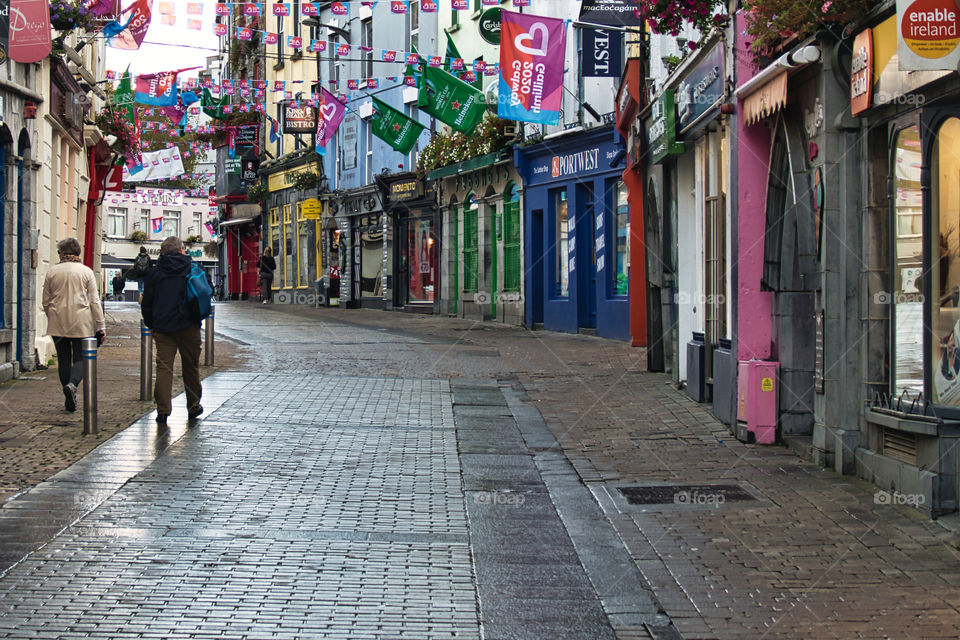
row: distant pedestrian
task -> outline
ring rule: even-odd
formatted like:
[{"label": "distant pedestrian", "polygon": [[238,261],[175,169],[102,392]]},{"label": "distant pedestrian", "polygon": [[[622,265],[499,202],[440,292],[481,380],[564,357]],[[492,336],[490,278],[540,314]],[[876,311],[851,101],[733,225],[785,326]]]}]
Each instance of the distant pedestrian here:
[{"label": "distant pedestrian", "polygon": [[64,409],[71,412],[76,411],[76,391],[83,377],[82,356],[82,338],[97,337],[99,347],[105,337],[105,322],[94,272],[80,261],[81,246],[75,238],[67,238],[57,244],[59,263],[49,269],[44,280],[42,296],[42,307],[48,319],[47,332],[52,338],[56,349],[58,364],[58,372],[65,399]]},{"label": "distant pedestrian", "polygon": [[258,264],[262,295],[262,303],[265,304],[272,301],[272,284],[276,267],[276,261],[272,254],[272,247],[266,246]]},{"label": "distant pedestrian", "polygon": [[141,245],[139,252],[134,261],[134,265],[128,274],[128,278],[137,280],[138,286],[139,301],[142,301],[145,283],[145,281],[152,269],[152,263],[145,247]]},{"label": "distant pedestrian", "polygon": [[125,283],[125,279],[123,276],[121,271],[118,271],[114,278],[112,280],[113,294],[115,300],[120,300],[124,289]]},{"label": "distant pedestrian", "polygon": [[203,413],[200,403],[202,390],[199,373],[199,360],[201,352],[201,333],[200,322],[194,322],[187,314],[186,307],[183,303],[187,276],[191,270],[192,260],[186,253],[182,242],[177,236],[170,236],[162,242],[158,261],[146,279],[142,301],[142,315],[145,325],[149,328],[156,343],[156,366],[157,370],[154,394],[157,405],[157,422],[164,425],[172,409],[172,388],[174,361],[179,351],[184,385],[187,398],[188,416],[191,420]]}]

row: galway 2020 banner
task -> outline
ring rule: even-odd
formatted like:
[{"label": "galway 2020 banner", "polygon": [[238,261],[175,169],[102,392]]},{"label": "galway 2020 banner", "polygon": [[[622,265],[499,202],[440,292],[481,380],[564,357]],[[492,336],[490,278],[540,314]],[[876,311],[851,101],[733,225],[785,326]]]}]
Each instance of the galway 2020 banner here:
[{"label": "galway 2020 banner", "polygon": [[345,117],[346,107],[331,93],[321,86],[321,101],[317,114],[317,127],[315,141],[315,151],[320,155],[324,155],[326,146]]},{"label": "galway 2020 banner", "polygon": [[566,32],[564,20],[514,12],[503,10],[501,14],[501,42],[498,116],[508,119],[545,124],[558,124],[562,98]]}]

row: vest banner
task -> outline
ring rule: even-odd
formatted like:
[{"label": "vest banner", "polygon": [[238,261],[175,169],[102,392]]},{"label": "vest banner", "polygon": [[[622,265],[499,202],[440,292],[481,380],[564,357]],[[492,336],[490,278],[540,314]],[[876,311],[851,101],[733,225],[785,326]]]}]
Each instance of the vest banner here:
[{"label": "vest banner", "polygon": [[562,100],[566,32],[564,20],[514,12],[503,10],[502,14],[498,116],[506,119],[545,124],[558,124]]},{"label": "vest banner", "polygon": [[623,68],[622,59],[622,32],[598,30],[583,28],[581,32],[581,72],[584,77],[620,77]]}]

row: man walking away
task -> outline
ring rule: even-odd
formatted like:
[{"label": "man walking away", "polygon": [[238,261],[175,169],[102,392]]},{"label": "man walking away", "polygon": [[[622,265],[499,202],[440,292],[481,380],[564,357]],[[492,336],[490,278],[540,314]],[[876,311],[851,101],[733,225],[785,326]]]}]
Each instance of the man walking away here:
[{"label": "man walking away", "polygon": [[262,290],[262,303],[265,304],[272,301],[272,283],[276,266],[276,261],[272,254],[272,247],[266,246],[259,262],[259,273]]},{"label": "man walking away", "polygon": [[142,302],[143,294],[146,280],[152,268],[151,260],[145,247],[141,245],[139,252],[134,261],[134,265],[131,271],[130,277],[137,280],[138,286],[139,301]]},{"label": "man walking away", "polygon": [[157,422],[163,426],[171,412],[173,370],[176,353],[180,354],[183,380],[187,398],[188,416],[191,420],[203,413],[200,403],[202,390],[199,373],[199,360],[201,352],[201,332],[200,323],[189,319],[184,301],[187,276],[191,271],[192,261],[186,253],[182,242],[177,236],[171,236],[162,241],[159,260],[146,278],[142,303],[142,315],[145,325],[150,329],[156,344],[156,365],[157,371],[154,395],[157,405]]},{"label": "man walking away", "polygon": [[75,238],[68,238],[59,242],[57,246],[60,262],[49,269],[44,280],[42,296],[42,307],[48,319],[47,332],[53,339],[57,354],[59,376],[65,399],[65,410],[71,412],[76,411],[76,391],[83,377],[82,352],[82,338],[96,336],[99,346],[105,338],[105,323],[94,272],[80,262],[81,246]]}]

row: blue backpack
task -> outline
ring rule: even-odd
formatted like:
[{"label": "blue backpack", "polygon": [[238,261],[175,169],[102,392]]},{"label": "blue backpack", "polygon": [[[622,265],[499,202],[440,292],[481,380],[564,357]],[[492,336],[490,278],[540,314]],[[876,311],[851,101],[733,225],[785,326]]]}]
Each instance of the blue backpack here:
[{"label": "blue backpack", "polygon": [[198,323],[210,316],[212,309],[212,290],[205,271],[198,265],[193,262],[189,273],[186,278],[184,301],[185,313],[192,322]]}]

